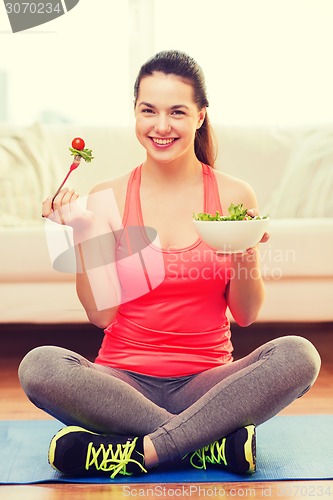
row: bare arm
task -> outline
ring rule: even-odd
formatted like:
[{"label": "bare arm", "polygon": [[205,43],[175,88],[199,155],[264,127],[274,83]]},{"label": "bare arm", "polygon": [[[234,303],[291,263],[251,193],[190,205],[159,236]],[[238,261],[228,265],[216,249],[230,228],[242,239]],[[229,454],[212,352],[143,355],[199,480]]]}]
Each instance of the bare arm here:
[{"label": "bare arm", "polygon": [[[261,274],[260,258],[258,248],[258,244],[254,248],[250,249],[244,254],[235,254],[231,255],[231,278],[227,288],[227,303],[231,313],[236,322],[241,326],[247,326],[255,321],[259,313],[263,303],[265,295],[264,286]],[[250,186],[243,182],[236,179],[227,179],[228,186],[227,191],[221,190],[224,203],[224,213],[231,202],[237,204],[243,203],[244,207],[258,211],[256,196]],[[265,234],[261,242],[267,241],[268,235]]]},{"label": "bare arm", "polygon": [[256,320],[262,306],[264,299],[264,284],[261,276],[259,254],[258,249],[254,248],[252,253],[248,252],[240,256],[234,255],[232,259],[231,270],[231,279],[227,288],[227,304],[236,322],[241,326],[248,326]]},{"label": "bare arm", "polygon": [[78,296],[90,321],[100,328],[105,328],[113,321],[120,303],[120,290],[115,262],[115,240],[111,224],[110,213],[107,207],[112,207],[112,189],[94,188],[88,196],[86,209],[81,208],[77,202],[78,196],[74,191],[64,188],[54,200],[54,209],[52,210],[49,199],[43,203],[43,215],[60,224],[64,224],[72,227],[76,258],[76,288]]}]

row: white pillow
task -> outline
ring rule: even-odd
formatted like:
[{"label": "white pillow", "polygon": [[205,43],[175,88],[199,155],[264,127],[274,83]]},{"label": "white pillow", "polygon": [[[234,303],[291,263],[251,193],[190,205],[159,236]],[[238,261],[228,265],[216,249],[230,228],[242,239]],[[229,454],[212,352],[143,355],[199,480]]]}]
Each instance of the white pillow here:
[{"label": "white pillow", "polygon": [[333,127],[327,126],[304,134],[299,143],[295,146],[282,179],[273,193],[270,201],[263,211],[272,217],[279,218],[302,217],[333,217]]},{"label": "white pillow", "polygon": [[61,170],[52,154],[51,149],[43,132],[41,125],[35,124],[17,133],[0,137],[0,226],[36,225],[41,222],[41,202],[47,196],[55,192],[61,175]]}]

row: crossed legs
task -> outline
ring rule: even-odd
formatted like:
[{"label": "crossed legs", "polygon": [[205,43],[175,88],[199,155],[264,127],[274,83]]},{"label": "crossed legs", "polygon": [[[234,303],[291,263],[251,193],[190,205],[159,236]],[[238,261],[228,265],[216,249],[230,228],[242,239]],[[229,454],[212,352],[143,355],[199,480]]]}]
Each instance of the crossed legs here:
[{"label": "crossed legs", "polygon": [[[227,365],[211,369],[187,379],[186,383],[179,377],[179,387],[168,394],[163,407],[155,402],[154,397],[139,380],[129,373],[95,364],[75,353],[59,347],[45,346],[34,349],[22,360],[19,370],[20,382],[29,399],[37,406],[67,425],[77,425],[95,432],[116,434],[145,436],[145,456],[147,467],[177,460],[186,454],[225,436],[248,424],[258,425],[269,419],[307,391],[315,381],[320,367],[320,358],[312,344],[301,337],[287,336],[269,342],[242,359]],[[159,379],[159,391],[163,390],[163,379]]]}]

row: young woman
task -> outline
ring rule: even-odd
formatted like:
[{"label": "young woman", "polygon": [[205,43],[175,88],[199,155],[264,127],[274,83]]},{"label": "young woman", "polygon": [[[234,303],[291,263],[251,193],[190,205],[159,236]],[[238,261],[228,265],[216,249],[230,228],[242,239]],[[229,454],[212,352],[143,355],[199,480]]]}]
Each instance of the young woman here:
[{"label": "young woman", "polygon": [[122,177],[99,184],[90,193],[86,209],[81,209],[74,190],[63,189],[56,198],[52,210],[50,197],[43,204],[43,216],[57,223],[72,226],[78,265],[77,292],[90,321],[105,330],[104,340],[94,364],[76,353],[60,347],[41,346],[28,353],[20,365],[19,376],[23,388],[32,403],[66,424],[50,442],[49,463],[61,472],[69,474],[106,474],[110,476],[147,472],[154,467],[186,464],[200,469],[213,466],[226,468],[237,473],[253,473],[255,469],[255,427],[266,421],[308,390],[316,379],[320,365],[319,355],[311,343],[301,337],[287,336],[270,341],[241,360],[233,361],[229,322],[226,316],[227,306],[239,325],[246,326],[254,322],[265,299],[257,246],[242,254],[228,255],[217,254],[196,235],[192,220],[193,212],[225,213],[230,203],[242,204],[255,212],[259,209],[251,187],[243,181],[214,170],[214,148],[207,112],[208,103],[202,70],[192,58],[178,51],[165,51],[157,54],[142,66],[135,85],[136,136],[146,151],[146,161]]}]

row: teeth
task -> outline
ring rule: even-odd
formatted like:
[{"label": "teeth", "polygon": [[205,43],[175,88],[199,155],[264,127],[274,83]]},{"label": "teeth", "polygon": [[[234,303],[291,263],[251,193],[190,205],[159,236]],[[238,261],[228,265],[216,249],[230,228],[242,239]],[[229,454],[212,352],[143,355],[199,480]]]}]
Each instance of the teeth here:
[{"label": "teeth", "polygon": [[173,138],[169,139],[163,139],[153,138],[153,142],[160,145],[164,145],[169,144],[175,140]]}]

